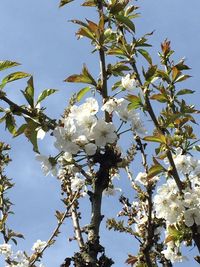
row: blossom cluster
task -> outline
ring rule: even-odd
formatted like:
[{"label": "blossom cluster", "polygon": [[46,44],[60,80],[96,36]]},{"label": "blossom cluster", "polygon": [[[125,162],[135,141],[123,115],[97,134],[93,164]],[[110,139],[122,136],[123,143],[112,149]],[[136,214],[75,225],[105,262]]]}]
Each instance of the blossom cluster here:
[{"label": "blossom cluster", "polygon": [[[182,179],[186,179],[185,182],[187,184],[181,194],[180,193],[174,179],[168,178],[167,182],[163,184],[157,189],[157,193],[154,198],[154,205],[157,218],[164,219],[166,223],[167,227],[171,225],[180,224],[184,223],[186,227],[191,227],[195,224],[200,227],[200,165],[200,161],[189,155],[184,155],[182,149],[178,148],[173,156],[177,171],[178,171]],[[167,242],[167,249],[163,251],[165,257],[173,262],[176,261],[181,261],[181,254],[178,248],[171,242]]]},{"label": "blossom cluster", "polygon": [[184,190],[181,196],[179,192],[176,184],[174,180],[170,178],[167,182],[158,188],[156,196],[154,197],[155,209],[157,218],[162,218],[166,220],[167,224],[173,224],[179,222],[183,220],[186,226],[191,227],[195,223],[200,226],[200,187],[188,188]]},{"label": "blossom cluster", "polygon": [[[13,252],[12,247],[10,244],[4,243],[5,244],[0,244],[0,255],[3,255],[7,261],[7,262],[11,262],[4,267],[29,267],[30,264],[28,256],[22,251],[20,251],[20,250],[15,253]],[[34,244],[32,248],[33,251],[38,253],[39,252],[45,247],[47,243],[45,241],[37,240]],[[44,264],[41,263],[37,266],[40,267],[45,267]]]},{"label": "blossom cluster", "polygon": [[[83,177],[80,173],[80,169],[75,164],[77,157],[82,156],[87,158],[91,158],[98,152],[104,153],[105,147],[107,144],[116,146],[121,134],[119,131],[123,126],[127,126],[124,132],[131,131],[138,135],[147,133],[141,120],[139,113],[132,109],[129,109],[129,102],[124,98],[109,97],[105,103],[100,107],[97,100],[93,97],[88,97],[82,104],[78,105],[75,104],[71,106],[66,115],[61,119],[59,124],[52,133],[56,140],[54,144],[59,152],[59,156],[56,157],[56,161],[53,157],[47,157],[39,154],[35,157],[41,162],[42,169],[45,175],[52,174],[62,180],[62,177],[65,177],[66,173],[71,173],[71,186],[73,191],[82,189],[86,190]],[[121,80],[122,87],[131,90],[136,88],[137,84],[136,80],[128,74]],[[104,112],[108,113],[112,119],[110,122],[105,121],[103,114]],[[111,187],[104,194],[114,194],[116,190]],[[119,126],[114,126],[119,122]]]},{"label": "blossom cluster", "polygon": [[[116,146],[121,134],[119,130],[123,124],[128,126],[128,131],[132,130],[136,134],[144,134],[146,131],[141,120],[139,113],[132,109],[128,109],[129,102],[123,98],[110,98],[102,105],[101,110],[96,99],[92,97],[88,97],[83,104],[77,105],[73,105],[70,109],[66,117],[62,118],[59,125],[53,130],[53,135],[56,139],[54,145],[59,150],[59,155],[56,160],[54,158],[41,155],[37,155],[36,157],[41,163],[42,169],[45,175],[51,174],[58,177],[61,181],[66,175],[70,173],[71,181],[71,187],[72,191],[82,190],[83,196],[87,190],[83,175],[81,175],[80,170],[75,163],[78,155],[82,155],[84,157],[93,157],[98,152],[104,153],[105,147],[108,144]],[[121,126],[115,127],[114,122],[107,122],[101,117],[103,112],[108,112],[112,118],[115,114],[117,116]],[[114,188],[113,185],[104,191],[105,195],[113,195],[119,190]],[[125,77],[127,85],[122,81],[123,85],[131,87],[130,83],[133,83],[131,77]],[[101,116],[97,116],[99,112]]]},{"label": "blossom cluster", "polygon": [[80,106],[73,105],[68,116],[62,120],[61,125],[56,128],[53,133],[56,139],[55,146],[59,151],[63,151],[73,155],[77,154],[80,150],[84,150],[86,154],[90,156],[95,154],[98,146],[105,146],[106,142],[112,143],[117,140],[117,134],[116,136],[114,125],[110,123],[107,123],[103,120],[97,120],[96,115],[99,109],[98,102],[93,98],[89,98]]},{"label": "blossom cluster", "polygon": [[187,260],[187,257],[183,256],[180,250],[180,246],[178,246],[174,243],[176,242],[171,241],[169,242],[167,242],[167,248],[164,250],[162,252],[167,260],[170,260],[172,263],[177,262],[182,262],[183,260]]}]

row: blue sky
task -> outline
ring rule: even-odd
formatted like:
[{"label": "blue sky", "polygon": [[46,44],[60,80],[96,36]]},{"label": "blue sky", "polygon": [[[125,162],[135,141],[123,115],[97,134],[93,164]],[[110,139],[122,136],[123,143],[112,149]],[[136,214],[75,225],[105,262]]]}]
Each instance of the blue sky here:
[{"label": "blue sky", "polygon": [[[67,21],[73,18],[93,18],[92,9],[79,8],[79,0],[63,9],[58,8],[58,0],[37,0],[33,1],[27,0],[0,0],[0,34],[1,38],[0,47],[0,60],[8,59],[17,61],[23,64],[17,69],[33,73],[37,95],[45,88],[56,88],[60,91],[46,103],[48,115],[58,119],[63,111],[70,96],[76,87],[70,84],[63,83],[64,78],[80,71],[83,63],[87,63],[95,75],[98,75],[98,64],[95,60],[95,56],[89,54],[90,50],[89,43],[83,40],[77,41],[74,33],[77,27]],[[8,133],[4,133],[4,126],[0,125],[1,140],[10,143],[12,147],[11,156],[13,161],[7,171],[8,175],[13,178],[16,185],[10,196],[15,204],[13,208],[15,215],[10,218],[10,223],[16,231],[22,232],[26,237],[25,241],[19,241],[19,248],[30,251],[33,243],[38,239],[46,240],[55,226],[54,211],[62,208],[59,191],[59,182],[51,177],[44,177],[41,172],[39,164],[35,160],[35,155],[29,143],[22,137],[13,140]],[[187,57],[187,63],[192,67],[191,75],[193,76],[185,85],[191,89],[197,90],[197,94],[191,98],[191,102],[199,105],[199,86],[200,82],[199,71],[200,15],[199,17],[200,4],[199,0],[188,1],[178,0],[163,1],[159,0],[145,0],[136,2],[141,7],[140,11],[142,16],[136,23],[139,35],[156,30],[150,40],[154,47],[150,49],[157,63],[157,52],[160,48],[160,43],[166,38],[171,40],[173,48],[176,52],[176,58]],[[111,232],[104,232],[101,242],[107,246],[108,255],[115,259],[116,267],[123,266],[128,253],[135,253],[135,241],[127,236],[120,234],[115,235]],[[60,265],[65,257],[71,255],[76,247],[75,242],[67,242],[72,230],[70,220],[62,228],[62,234],[55,246],[47,251],[43,261],[47,267],[55,267]],[[24,103],[19,91],[25,87],[25,82],[17,82],[7,88],[10,98],[19,103]],[[109,216],[116,214],[118,210],[114,201],[107,197],[104,201],[104,210],[110,213]],[[45,142],[41,144],[41,149],[44,154],[48,154],[54,151],[53,145],[49,143],[48,137]],[[82,214],[86,222],[87,214]],[[196,266],[196,262],[192,261],[192,266]]]}]

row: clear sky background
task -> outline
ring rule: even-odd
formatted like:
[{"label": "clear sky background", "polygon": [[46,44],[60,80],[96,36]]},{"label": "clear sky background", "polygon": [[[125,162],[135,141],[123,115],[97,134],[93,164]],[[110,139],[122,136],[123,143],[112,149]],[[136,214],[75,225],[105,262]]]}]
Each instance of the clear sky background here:
[{"label": "clear sky background", "polygon": [[[45,102],[48,114],[56,119],[62,114],[70,95],[74,92],[75,86],[63,83],[64,78],[74,73],[79,73],[83,63],[87,64],[97,76],[99,68],[94,56],[89,56],[90,48],[89,43],[83,40],[77,41],[74,33],[77,27],[67,21],[73,18],[93,18],[93,9],[85,8],[80,9],[78,0],[62,9],[58,8],[59,0],[16,0],[0,0],[0,60],[8,59],[20,62],[22,66],[15,69],[33,73],[37,95],[44,89],[49,88],[59,89],[58,93]],[[13,161],[7,171],[8,176],[13,178],[16,185],[10,196],[14,204],[13,208],[15,215],[10,218],[10,223],[15,230],[23,233],[27,239],[19,242],[19,249],[24,249],[29,252],[36,239],[47,240],[56,224],[54,214],[56,209],[62,209],[61,197],[59,193],[59,183],[55,178],[43,176],[39,165],[35,160],[35,155],[30,144],[25,138],[21,137],[13,140],[8,133],[4,133],[4,126],[0,125],[0,139],[12,145],[11,157]],[[158,63],[157,53],[160,49],[160,43],[166,38],[170,39],[177,58],[186,57],[188,65],[192,67],[191,75],[193,76],[186,85],[191,89],[197,90],[197,94],[190,100],[199,107],[199,90],[200,78],[199,74],[200,64],[199,46],[200,40],[200,0],[191,1],[185,0],[170,0],[166,1],[158,0],[141,0],[136,2],[141,8],[142,17],[136,21],[138,37],[147,32],[156,31],[150,40],[153,45],[151,52]],[[128,253],[134,254],[136,247],[135,241],[128,236],[104,231],[102,242],[107,248],[107,254],[115,260],[115,267],[125,266],[124,262]],[[69,219],[62,228],[62,235],[56,244],[46,252],[43,261],[47,267],[58,267],[66,256],[71,256],[76,248],[75,242],[68,243],[72,228]],[[7,89],[10,97],[19,104],[24,103],[20,90],[25,88],[25,82],[17,82]],[[113,216],[117,213],[116,202],[111,198],[105,198],[103,208],[107,215]],[[47,137],[41,145],[41,153],[48,155],[55,151],[52,144]],[[197,266],[196,262],[191,259],[191,266]],[[88,215],[83,213],[85,222]],[[188,253],[195,253],[195,250]]]}]

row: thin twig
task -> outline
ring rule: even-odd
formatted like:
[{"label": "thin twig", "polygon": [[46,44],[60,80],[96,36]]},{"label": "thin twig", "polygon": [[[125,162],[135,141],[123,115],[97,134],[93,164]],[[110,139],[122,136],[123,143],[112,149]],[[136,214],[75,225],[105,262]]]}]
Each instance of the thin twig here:
[{"label": "thin twig", "polygon": [[30,262],[29,267],[32,267],[37,260],[41,257],[43,253],[51,244],[54,238],[58,235],[59,231],[60,228],[64,221],[68,216],[70,210],[72,206],[76,200],[79,194],[79,191],[77,191],[74,196],[72,200],[66,209],[62,217],[59,221],[57,227],[56,227],[48,240],[46,245],[39,253],[35,254],[36,253],[32,254],[29,258],[31,259],[32,258],[34,259]]}]

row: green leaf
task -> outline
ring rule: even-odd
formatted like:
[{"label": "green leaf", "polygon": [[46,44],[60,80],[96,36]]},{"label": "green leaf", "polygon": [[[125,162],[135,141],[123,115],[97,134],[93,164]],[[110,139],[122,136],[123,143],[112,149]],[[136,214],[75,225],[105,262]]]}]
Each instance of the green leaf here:
[{"label": "green leaf", "polygon": [[144,73],[144,76],[147,82],[148,81],[149,82],[153,79],[157,69],[157,65],[153,65],[149,67],[146,73]]},{"label": "green leaf", "polygon": [[82,83],[84,83],[91,84],[95,86],[97,86],[96,82],[89,72],[86,66],[84,65],[82,70],[82,74],[75,74],[70,76],[63,81],[67,82]]},{"label": "green leaf", "polygon": [[119,14],[120,11],[124,10],[124,9],[126,6],[128,2],[129,1],[111,1],[113,2],[109,5],[110,9],[110,13],[115,14]]},{"label": "green leaf", "polygon": [[33,120],[29,118],[26,118],[27,126],[24,130],[24,133],[25,135],[29,140],[32,144],[33,146],[33,150],[38,153],[39,153],[37,141],[37,129],[39,125],[38,123],[37,123]]},{"label": "green leaf", "polygon": [[96,86],[96,82],[88,70],[85,64],[83,66],[82,73],[84,76],[90,79],[92,85],[93,84],[95,86]]},{"label": "green leaf", "polygon": [[163,94],[155,94],[151,96],[150,99],[156,100],[162,103],[164,103],[168,101],[167,97]]},{"label": "green leaf", "polygon": [[82,5],[82,6],[86,6],[91,7],[96,6],[96,4],[94,0],[89,0],[85,1]]},{"label": "green leaf", "polygon": [[28,80],[27,84],[28,84],[25,90],[23,92],[21,89],[21,91],[25,98],[32,108],[34,108],[34,88],[33,81],[33,77],[32,77]]},{"label": "green leaf", "polygon": [[125,25],[131,30],[134,32],[135,32],[135,25],[134,24],[129,18],[122,15],[117,15],[115,16],[117,20]]},{"label": "green leaf", "polygon": [[125,56],[125,52],[119,48],[111,48],[113,49],[109,49],[106,53],[109,55],[116,55]]},{"label": "green leaf", "polygon": [[200,152],[200,146],[199,145],[195,145],[193,148],[199,152]]},{"label": "green leaf", "polygon": [[77,101],[80,101],[87,92],[91,90],[91,87],[87,86],[89,87],[86,87],[80,90],[77,94]]},{"label": "green leaf", "polygon": [[75,0],[61,0],[59,6],[60,7],[62,7],[67,4]]},{"label": "green leaf", "polygon": [[20,64],[20,63],[10,61],[6,60],[7,61],[0,61],[0,71],[4,70],[5,69],[11,68],[17,66],[21,65]]},{"label": "green leaf", "polygon": [[156,73],[156,77],[160,77],[161,78],[165,81],[169,83],[171,83],[171,81],[168,75],[165,71],[161,70],[157,70]]},{"label": "green leaf", "polygon": [[6,113],[4,116],[0,118],[0,122],[1,124],[4,120],[5,122],[6,117]]},{"label": "green leaf", "polygon": [[142,106],[142,101],[140,97],[135,95],[129,95],[125,98],[129,101],[130,101],[130,104],[128,106],[128,110],[135,109],[136,109]]},{"label": "green leaf", "polygon": [[163,166],[159,164],[154,164],[156,165],[151,166],[148,172],[147,178],[150,179],[164,171],[166,171],[164,167]]},{"label": "green leaf", "polygon": [[143,140],[153,142],[164,143],[165,145],[166,141],[166,137],[164,135],[160,134],[152,136],[147,136],[143,138]]},{"label": "green leaf", "polygon": [[16,125],[15,121],[14,116],[11,115],[11,113],[7,113],[5,118],[6,122],[6,127],[9,131],[10,133],[14,135],[16,130]]},{"label": "green leaf", "polygon": [[31,76],[30,74],[23,72],[14,72],[16,73],[12,73],[7,76],[2,80],[2,84],[3,86],[8,83],[11,82],[15,81],[16,80],[25,78]]},{"label": "green leaf", "polygon": [[150,65],[152,65],[152,59],[148,52],[146,50],[142,49],[138,49],[137,51],[145,58]]},{"label": "green leaf", "polygon": [[92,34],[91,30],[86,27],[82,27],[77,31],[76,35],[77,35],[79,39],[81,36],[86,37],[94,41],[95,41],[95,37],[93,33]]},{"label": "green leaf", "polygon": [[49,96],[59,90],[53,89],[45,89],[38,97],[38,99],[36,105],[42,101]]},{"label": "green leaf", "polygon": [[175,80],[176,84],[177,82],[181,82],[191,77],[190,75],[181,75]]},{"label": "green leaf", "polygon": [[181,71],[180,71],[174,66],[172,69],[172,79],[173,83],[181,74]]},{"label": "green leaf", "polygon": [[179,70],[188,70],[191,68],[189,67],[188,66],[184,64],[184,60],[182,60],[177,64],[174,66]]},{"label": "green leaf", "polygon": [[116,89],[121,86],[121,80],[116,82],[112,85],[112,91],[114,91]]},{"label": "green leaf", "polygon": [[125,75],[122,73],[125,71],[130,71],[130,68],[123,63],[121,62],[119,62],[113,65],[111,64],[108,64],[107,68],[107,72],[108,74],[112,74],[117,77],[117,76],[121,76]]},{"label": "green leaf", "polygon": [[189,89],[183,89],[179,91],[176,95],[178,96],[179,95],[192,94],[196,91],[194,91]]},{"label": "green leaf", "polygon": [[15,131],[14,136],[15,137],[16,137],[20,135],[25,132],[26,128],[27,128],[27,124],[23,124]]},{"label": "green leaf", "polygon": [[28,80],[27,85],[28,83],[27,89],[26,89],[28,94],[33,98],[34,96],[34,88],[33,77],[31,76],[32,77]]}]

